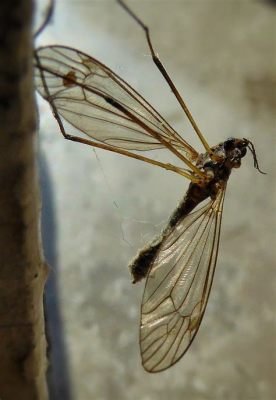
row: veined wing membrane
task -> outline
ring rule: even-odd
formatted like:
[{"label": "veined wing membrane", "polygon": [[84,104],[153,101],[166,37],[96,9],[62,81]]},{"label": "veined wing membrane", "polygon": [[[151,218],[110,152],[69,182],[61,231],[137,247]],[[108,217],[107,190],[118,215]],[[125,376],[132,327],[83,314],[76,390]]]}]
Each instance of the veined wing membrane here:
[{"label": "veined wing membrane", "polygon": [[37,49],[35,60],[36,64],[35,79],[37,89],[41,95],[55,107],[59,115],[85,134],[96,140],[121,149],[134,150],[152,150],[167,147],[171,147],[190,161],[194,160],[198,154],[159,114],[155,109],[121,78],[100,62],[89,56],[77,50],[62,46],[48,46]]},{"label": "veined wing membrane", "polygon": [[211,200],[204,206],[183,218],[164,239],[147,277],[141,308],[140,346],[143,366],[148,372],[158,372],[168,368],[179,360],[188,349],[199,328],[206,306],[212,283],[216,263],[219,241],[224,194],[224,190],[220,190],[215,200]]}]

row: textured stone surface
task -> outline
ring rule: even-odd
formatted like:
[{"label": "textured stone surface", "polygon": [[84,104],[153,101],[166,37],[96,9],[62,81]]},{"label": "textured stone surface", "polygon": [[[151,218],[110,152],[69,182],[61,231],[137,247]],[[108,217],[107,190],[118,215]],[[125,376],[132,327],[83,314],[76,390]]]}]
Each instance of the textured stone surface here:
[{"label": "textured stone surface", "polygon": [[[56,229],[47,232],[47,249],[57,256],[51,275],[58,283],[49,290],[48,305],[60,303],[72,389],[72,400],[101,399],[173,400],[188,399],[271,400],[275,400],[275,353],[272,346],[275,341],[275,270],[272,265],[275,258],[273,225],[275,212],[275,97],[276,79],[275,8],[267,1],[228,0],[169,1],[128,2],[151,28],[154,45],[210,144],[215,144],[230,136],[247,137],[255,144],[261,168],[269,173],[265,176],[258,174],[249,155],[245,158],[241,169],[233,172],[229,182],[223,221],[220,251],[213,288],[206,314],[199,333],[190,350],[180,362],[169,371],[154,375],[148,374],[141,368],[138,343],[139,307],[144,283],[132,287],[127,266],[129,260],[143,244],[159,231],[187,187],[187,181],[171,173],[111,154],[64,141],[44,102],[41,109],[41,150],[48,166]],[[174,98],[151,62],[142,32],[113,1],[98,2],[61,2],[57,7],[53,25],[40,39],[44,44],[53,43],[65,44],[85,51],[107,64],[140,91],[182,135],[200,150],[199,144]],[[46,186],[45,208],[49,207],[49,190]],[[52,329],[58,337],[58,324],[52,323]],[[55,311],[49,308],[49,323]],[[64,354],[56,355],[59,362]],[[60,367],[58,381],[62,382]],[[54,342],[51,349],[58,350]]]}]

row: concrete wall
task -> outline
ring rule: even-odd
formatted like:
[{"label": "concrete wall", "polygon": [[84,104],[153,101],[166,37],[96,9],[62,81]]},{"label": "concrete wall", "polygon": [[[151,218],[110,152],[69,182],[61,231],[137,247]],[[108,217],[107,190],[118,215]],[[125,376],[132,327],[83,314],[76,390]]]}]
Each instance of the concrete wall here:
[{"label": "concrete wall", "polygon": [[[49,329],[51,335],[52,369],[56,386],[51,397],[78,400],[98,399],[173,400],[227,399],[232,400],[275,400],[275,310],[275,236],[273,226],[275,215],[275,114],[276,65],[275,54],[276,9],[271,2],[258,0],[195,0],[163,1],[128,1],[150,27],[155,47],[211,146],[231,136],[246,137],[254,142],[260,165],[268,174],[263,176],[255,170],[250,154],[243,161],[242,168],[233,172],[229,182],[223,219],[220,251],[213,288],[202,326],[190,350],[176,366],[163,373],[150,375],[141,368],[138,341],[139,309],[144,283],[132,286],[127,265],[132,256],[159,231],[187,188],[188,181],[173,174],[126,158],[64,141],[46,103],[41,101],[41,135],[40,142],[44,188],[44,234],[48,259],[52,265],[52,274],[47,296]],[[202,150],[183,113],[151,61],[142,32],[114,1],[58,2],[53,22],[39,40],[43,44],[65,44],[83,50],[108,65],[128,81],[155,106],[174,127],[198,149]],[[69,375],[71,392],[64,388]],[[166,155],[160,151],[160,157],[167,160]]]}]

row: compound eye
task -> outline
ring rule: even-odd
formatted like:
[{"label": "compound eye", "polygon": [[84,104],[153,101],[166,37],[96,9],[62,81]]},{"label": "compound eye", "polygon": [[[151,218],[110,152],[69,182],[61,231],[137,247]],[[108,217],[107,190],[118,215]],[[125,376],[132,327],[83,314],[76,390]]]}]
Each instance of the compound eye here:
[{"label": "compound eye", "polygon": [[241,158],[245,156],[247,152],[247,148],[245,147],[241,147],[243,148],[240,148],[241,155],[240,156]]},{"label": "compound eye", "polygon": [[224,149],[227,151],[234,149],[236,140],[235,138],[228,138],[224,143]]}]

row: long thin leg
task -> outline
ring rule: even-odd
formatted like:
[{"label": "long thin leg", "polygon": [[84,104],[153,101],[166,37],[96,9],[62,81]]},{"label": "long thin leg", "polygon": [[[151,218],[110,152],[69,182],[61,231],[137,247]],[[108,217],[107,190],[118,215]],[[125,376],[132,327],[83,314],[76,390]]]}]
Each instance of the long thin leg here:
[{"label": "long thin leg", "polygon": [[207,152],[212,155],[212,151],[211,149],[197,125],[189,110],[187,106],[174,84],[163,65],[158,56],[155,52],[152,44],[150,36],[149,29],[129,7],[125,4],[123,0],[116,0],[125,10],[141,27],[144,30],[149,48],[151,53],[152,59],[155,64],[167,82],[178,101],[180,105],[184,111],[195,131]]},{"label": "long thin leg", "polygon": [[200,179],[189,173],[184,171],[184,170],[173,165],[169,163],[163,163],[156,160],[152,159],[121,149],[103,143],[99,143],[91,140],[68,134],[66,132],[63,125],[58,113],[52,103],[50,103],[55,117],[57,121],[62,134],[65,139],[72,141],[99,148],[113,152],[151,164],[177,173],[185,177],[191,181],[195,183],[200,183]]},{"label": "long thin leg", "polygon": [[44,19],[41,24],[37,29],[33,36],[34,39],[36,39],[44,30],[50,22],[53,16],[55,4],[54,5],[54,0],[48,0],[47,8],[46,9],[46,13]]}]

